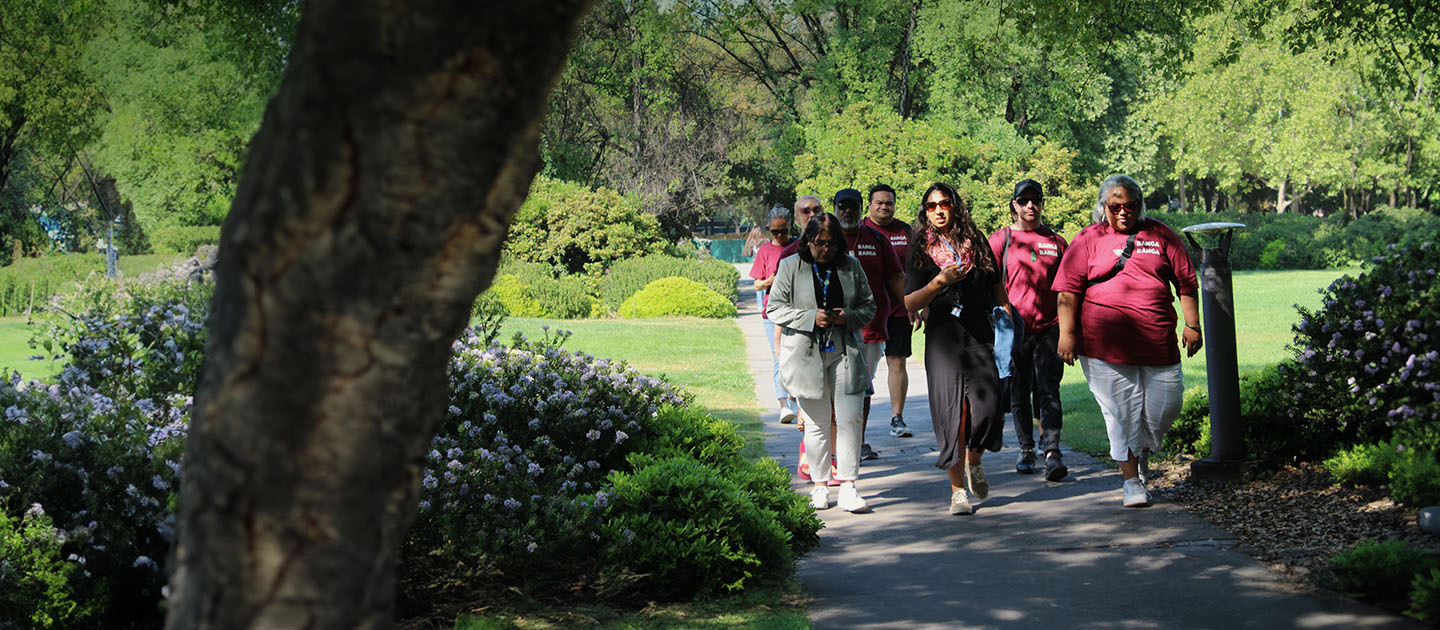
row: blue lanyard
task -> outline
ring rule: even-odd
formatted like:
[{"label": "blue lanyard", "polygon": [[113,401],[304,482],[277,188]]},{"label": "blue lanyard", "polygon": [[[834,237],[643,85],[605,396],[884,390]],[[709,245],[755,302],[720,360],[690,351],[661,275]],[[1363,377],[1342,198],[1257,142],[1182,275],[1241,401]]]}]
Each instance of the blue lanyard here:
[{"label": "blue lanyard", "polygon": [[821,308],[825,308],[825,303],[828,296],[828,287],[831,281],[831,277],[833,272],[833,268],[825,270],[825,275],[821,276],[820,270],[817,264],[812,263],[812,269],[815,275],[821,282],[821,292],[817,299],[817,305]]}]

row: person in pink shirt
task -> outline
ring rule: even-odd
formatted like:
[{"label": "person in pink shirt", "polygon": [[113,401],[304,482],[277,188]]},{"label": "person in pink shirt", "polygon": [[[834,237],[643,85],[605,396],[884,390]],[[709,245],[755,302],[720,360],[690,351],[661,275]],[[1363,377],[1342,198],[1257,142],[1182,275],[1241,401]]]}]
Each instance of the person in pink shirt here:
[{"label": "person in pink shirt", "polygon": [[1122,502],[1127,508],[1150,505],[1150,495],[1141,474],[1148,455],[1159,446],[1182,406],[1183,384],[1171,286],[1178,295],[1186,326],[1178,343],[1192,357],[1202,346],[1197,295],[1198,283],[1188,254],[1178,235],[1163,223],[1146,217],[1141,187],[1131,177],[1120,175],[1108,177],[1101,185],[1094,214],[1096,223],[1080,231],[1064,256],[1052,288],[1058,293],[1057,306],[1059,329],[1057,351],[1061,359],[1072,366],[1078,358],[1105,420],[1111,456],[1119,465],[1123,477]]},{"label": "person in pink shirt", "polygon": [[[903,414],[909,383],[906,361],[912,354],[912,320],[901,299],[893,299],[893,304],[886,323],[887,332],[884,353],[887,364],[888,384],[892,412],[890,434],[896,437],[912,437],[912,433],[904,421]],[[910,225],[904,221],[895,218],[896,196],[894,189],[885,184],[878,184],[869,189],[868,214],[862,221],[863,226],[876,230],[888,240],[900,261],[905,262],[913,230]]]},{"label": "person in pink shirt", "polygon": [[1063,417],[1059,390],[1064,367],[1056,350],[1059,336],[1055,293],[1051,288],[1067,245],[1066,240],[1043,223],[1041,214],[1044,202],[1043,186],[1033,179],[1025,179],[1016,184],[1010,203],[1012,224],[990,235],[989,244],[998,260],[1010,300],[1025,322],[1023,335],[1013,354],[1010,409],[1021,451],[1016,464],[1017,473],[1034,474],[1036,461],[1032,411],[1039,416],[1041,428],[1041,451],[1045,456],[1045,479],[1057,482],[1068,474],[1060,450],[1060,435]]},{"label": "person in pink shirt", "polygon": [[771,239],[759,245],[756,249],[749,276],[753,279],[757,304],[761,311],[766,331],[766,338],[771,343],[772,363],[772,378],[778,401],[779,421],[786,424],[795,422],[797,415],[797,400],[790,396],[781,383],[779,376],[779,363],[776,351],[774,323],[765,314],[768,298],[768,290],[772,284],[781,259],[781,253],[792,241],[790,220],[791,214],[789,210],[779,205],[771,209],[767,216],[767,226]]}]

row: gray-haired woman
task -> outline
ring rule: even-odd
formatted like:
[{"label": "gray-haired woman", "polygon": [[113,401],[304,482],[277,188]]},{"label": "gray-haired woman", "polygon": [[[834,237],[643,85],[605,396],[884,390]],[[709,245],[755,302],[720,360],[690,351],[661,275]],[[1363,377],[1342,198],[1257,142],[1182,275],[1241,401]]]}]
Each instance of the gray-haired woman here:
[{"label": "gray-haired woman", "polygon": [[1179,342],[1191,357],[1201,348],[1196,277],[1187,252],[1178,235],[1163,223],[1145,217],[1143,197],[1139,184],[1126,175],[1108,177],[1100,187],[1095,210],[1096,223],[1080,231],[1066,252],[1053,285],[1058,294],[1059,339],[1057,349],[1061,359],[1072,366],[1078,357],[1090,388],[1103,412],[1112,456],[1123,472],[1123,506],[1138,507],[1150,504],[1145,467],[1149,453],[1158,448],[1181,408],[1183,385],[1171,286],[1179,296],[1186,326]]}]

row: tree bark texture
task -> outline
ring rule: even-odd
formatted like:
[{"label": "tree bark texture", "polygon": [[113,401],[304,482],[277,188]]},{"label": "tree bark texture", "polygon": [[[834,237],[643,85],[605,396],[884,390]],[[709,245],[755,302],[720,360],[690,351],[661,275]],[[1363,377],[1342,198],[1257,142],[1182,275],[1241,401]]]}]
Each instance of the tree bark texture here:
[{"label": "tree bark texture", "polygon": [[473,299],[491,281],[507,229],[539,165],[538,138],[545,105],[589,0],[506,2],[310,0],[306,5],[284,79],[253,142],[236,198],[223,229],[206,363],[196,397],[186,462],[168,628],[384,628],[393,625],[396,556],[415,509],[424,455],[448,402],[447,364],[452,341],[467,323]]}]

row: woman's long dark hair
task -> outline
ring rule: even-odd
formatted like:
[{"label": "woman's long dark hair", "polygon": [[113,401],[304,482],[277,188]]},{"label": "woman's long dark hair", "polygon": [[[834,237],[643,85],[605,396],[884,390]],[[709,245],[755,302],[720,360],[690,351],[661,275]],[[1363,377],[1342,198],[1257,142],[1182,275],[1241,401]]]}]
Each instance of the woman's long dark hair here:
[{"label": "woman's long dark hair", "polygon": [[931,235],[935,230],[930,224],[925,208],[925,203],[934,191],[939,191],[953,203],[953,223],[956,227],[951,230],[950,241],[957,251],[969,250],[971,263],[978,269],[989,271],[997,267],[987,239],[980,233],[970,214],[968,204],[961,198],[953,187],[944,183],[936,182],[929,187],[921,199],[919,212],[908,250],[908,263],[911,268],[920,269],[929,264],[934,264],[928,253],[927,248]]},{"label": "woman's long dark hair", "polygon": [[828,233],[836,245],[836,255],[830,264],[842,268],[847,265],[848,242],[838,220],[832,213],[821,213],[814,216],[806,226],[800,238],[797,252],[802,261],[809,263],[815,262],[810,251],[810,244],[822,231]]}]

